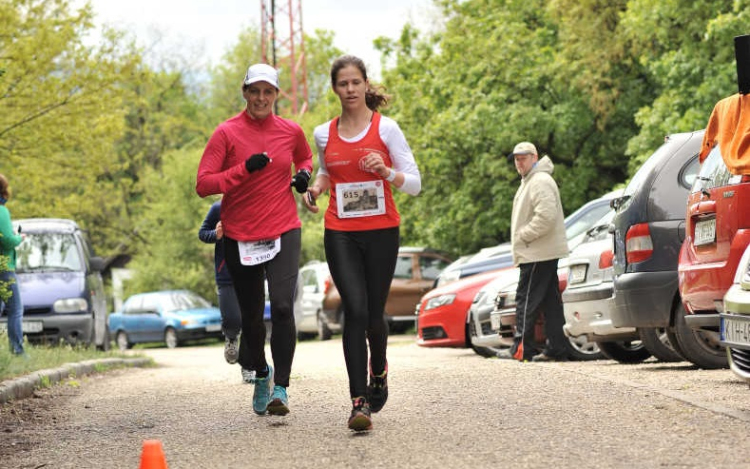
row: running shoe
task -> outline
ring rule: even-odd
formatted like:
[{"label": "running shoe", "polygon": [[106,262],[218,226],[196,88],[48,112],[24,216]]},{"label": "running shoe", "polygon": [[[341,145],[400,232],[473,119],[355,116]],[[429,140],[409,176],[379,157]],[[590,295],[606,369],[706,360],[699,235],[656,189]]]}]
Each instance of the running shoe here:
[{"label": "running shoe", "polygon": [[244,383],[251,384],[253,384],[255,381],[256,372],[253,370],[248,370],[242,367],[241,372],[242,378]]},{"label": "running shoe", "polygon": [[388,386],[387,381],[388,365],[386,360],[385,369],[382,374],[375,376],[370,365],[370,373],[367,398],[369,402],[370,410],[375,413],[379,412],[383,407],[387,400],[388,396]]},{"label": "running shoe", "polygon": [[271,365],[268,365],[268,375],[265,377],[261,377],[255,376],[254,381],[253,408],[254,412],[259,415],[265,414],[267,410],[270,398],[270,385],[273,375],[273,369]]},{"label": "running shoe", "polygon": [[227,338],[225,340],[224,357],[228,364],[235,364],[238,360],[239,349],[238,348],[238,338],[231,339]]},{"label": "running shoe", "polygon": [[271,396],[271,400],[267,408],[268,414],[273,415],[284,416],[289,413],[288,400],[287,392],[285,387],[276,384],[273,388],[273,392]]},{"label": "running shoe", "polygon": [[372,424],[370,407],[365,397],[361,397],[352,398],[352,409],[350,417],[348,421],[348,428],[354,431],[365,431],[370,430],[373,428]]}]

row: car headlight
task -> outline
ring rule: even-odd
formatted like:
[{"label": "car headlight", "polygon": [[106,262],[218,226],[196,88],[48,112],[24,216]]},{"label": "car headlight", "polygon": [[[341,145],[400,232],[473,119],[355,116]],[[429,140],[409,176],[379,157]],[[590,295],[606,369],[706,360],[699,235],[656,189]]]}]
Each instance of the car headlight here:
[{"label": "car headlight", "polygon": [[445,295],[440,295],[436,297],[430,298],[427,302],[424,309],[426,311],[440,307],[446,305],[452,304],[455,299],[456,295],[454,294],[443,294]]},{"label": "car headlight", "polygon": [[495,308],[498,310],[510,308],[515,306],[516,302],[516,294],[515,290],[507,290],[499,292],[495,300]]},{"label": "car headlight", "polygon": [[472,302],[472,303],[477,304],[482,303],[485,297],[487,296],[484,291],[480,290],[475,296]]},{"label": "car headlight", "polygon": [[184,326],[192,325],[198,323],[193,319],[182,319],[180,322],[181,325]]},{"label": "car headlight", "polygon": [[494,304],[496,295],[492,293],[495,292],[480,291],[475,298],[475,304],[479,307],[490,307]]},{"label": "car headlight", "polygon": [[84,313],[88,311],[88,303],[86,299],[82,298],[69,298],[65,299],[61,299],[54,302],[53,307],[53,311],[56,313],[61,313],[65,314],[74,313]]}]

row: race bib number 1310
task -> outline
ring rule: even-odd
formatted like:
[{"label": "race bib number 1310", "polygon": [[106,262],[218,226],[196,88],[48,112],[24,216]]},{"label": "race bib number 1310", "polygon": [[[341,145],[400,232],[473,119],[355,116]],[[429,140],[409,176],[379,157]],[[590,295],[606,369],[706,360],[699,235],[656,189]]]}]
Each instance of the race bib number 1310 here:
[{"label": "race bib number 1310", "polygon": [[241,264],[249,266],[260,264],[274,258],[280,251],[280,238],[250,242],[238,242],[239,252]]}]

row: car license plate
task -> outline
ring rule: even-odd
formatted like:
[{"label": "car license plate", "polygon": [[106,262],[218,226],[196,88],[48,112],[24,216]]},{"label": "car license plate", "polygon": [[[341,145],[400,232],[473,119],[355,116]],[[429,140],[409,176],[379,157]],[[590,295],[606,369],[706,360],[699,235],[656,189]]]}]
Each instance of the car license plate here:
[{"label": "car license plate", "polygon": [[[27,333],[38,333],[43,331],[43,322],[39,321],[22,321],[22,332]],[[7,333],[7,323],[3,322],[5,323],[0,323],[0,332]]]},{"label": "car license plate", "polygon": [[493,311],[490,315],[490,319],[491,329],[494,331],[499,331],[501,326],[500,318],[500,314],[499,311]]},{"label": "car license plate", "polygon": [[716,218],[707,220],[698,221],[695,226],[694,244],[697,246],[714,243],[716,234]]},{"label": "car license plate", "polygon": [[24,333],[38,333],[43,331],[43,321],[22,321],[22,329]]},{"label": "car license plate", "polygon": [[207,332],[214,332],[219,331],[221,330],[221,326],[220,324],[217,324],[213,325],[207,325],[206,328],[205,328]]},{"label": "car license plate", "polygon": [[580,283],[584,281],[586,276],[587,264],[579,264],[577,265],[570,266],[570,270],[568,283],[571,284]]},{"label": "car license plate", "polygon": [[750,347],[750,315],[749,317],[734,315],[721,315],[720,338],[722,343],[740,346]]}]

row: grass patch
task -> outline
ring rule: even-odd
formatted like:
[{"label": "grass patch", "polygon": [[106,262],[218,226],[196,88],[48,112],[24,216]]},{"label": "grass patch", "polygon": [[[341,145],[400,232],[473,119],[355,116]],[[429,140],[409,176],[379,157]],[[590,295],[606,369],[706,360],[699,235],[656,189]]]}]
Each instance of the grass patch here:
[{"label": "grass patch", "polygon": [[24,348],[26,352],[26,356],[17,356],[11,352],[8,338],[6,333],[0,333],[0,381],[15,378],[33,372],[45,369],[56,368],[67,363],[73,363],[87,360],[107,358],[133,358],[134,354],[125,354],[117,350],[111,350],[107,352],[99,351],[95,347],[77,346],[62,344],[56,346],[46,345],[33,345],[25,341]]}]

